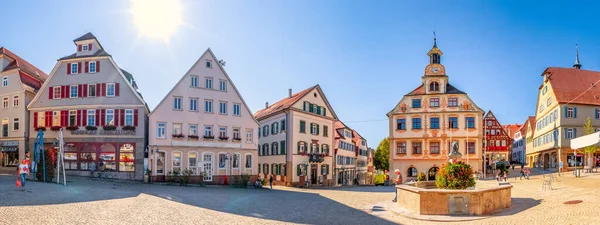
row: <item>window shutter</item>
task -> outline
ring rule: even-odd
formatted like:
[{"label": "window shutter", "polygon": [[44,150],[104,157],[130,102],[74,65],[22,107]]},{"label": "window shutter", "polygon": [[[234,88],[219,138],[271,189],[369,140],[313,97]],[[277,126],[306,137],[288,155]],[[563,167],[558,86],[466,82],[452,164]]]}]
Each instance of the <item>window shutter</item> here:
[{"label": "window shutter", "polygon": [[34,112],[34,117],[33,126],[35,130],[38,126],[38,112]]},{"label": "window shutter", "polygon": [[564,133],[563,131],[564,135],[564,139],[567,139],[567,128],[564,128]]},{"label": "window shutter", "polygon": [[114,109],[114,124],[115,126],[119,126],[120,114],[120,110],[118,109]]},{"label": "window shutter", "polygon": [[82,45],[78,45],[78,51],[82,51]]},{"label": "window shutter", "polygon": [[595,114],[594,117],[595,115],[595,119],[599,119],[598,116],[598,108],[596,108],[595,110]]},{"label": "window shutter", "polygon": [[563,117],[568,118],[568,107],[565,106],[564,109],[564,114],[565,116]]},{"label": "window shutter", "polygon": [[573,107],[574,111],[574,118],[577,118],[577,107]]},{"label": "window shutter", "polygon": [[92,44],[90,44],[92,43],[88,44],[88,51],[92,51]]},{"label": "window shutter", "polygon": [[76,121],[76,125],[77,127],[81,126],[81,121],[82,115],[81,115],[83,110],[77,110]]},{"label": "window shutter", "polygon": [[317,124],[316,127],[316,135],[319,135],[320,131],[319,133],[320,127],[321,126]]},{"label": "window shutter", "polygon": [[102,83],[101,86],[102,92],[102,96],[106,96],[106,83]]},{"label": "window shutter", "polygon": [[95,116],[96,117],[95,120],[96,126],[100,126],[100,109],[96,109]]},{"label": "window shutter", "polygon": [[48,97],[49,99],[53,99],[53,93],[54,89],[52,88],[55,88],[51,86],[50,88],[49,86],[49,93]]},{"label": "window shutter", "polygon": [[297,153],[299,154],[301,152],[300,143],[299,141],[297,144],[297,150],[298,148]]},{"label": "window shutter", "polygon": [[81,62],[78,62],[78,73],[81,73],[82,71],[82,66]]},{"label": "window shutter", "polygon": [[103,126],[105,126],[107,121],[106,120],[106,111],[105,109],[101,109],[101,116],[100,114],[101,118],[101,121],[100,125]]},{"label": "window shutter", "polygon": [[96,96],[99,97],[101,96],[101,85],[102,84],[98,83],[96,85]]},{"label": "window shutter", "polygon": [[70,88],[71,90],[70,85],[66,85],[65,88],[66,89],[65,98],[70,98],[71,93],[70,92]]},{"label": "window shutter", "polygon": [[78,97],[83,97],[83,86],[85,85],[79,84],[78,87]]},{"label": "window shutter", "polygon": [[573,128],[573,138],[576,138],[577,136],[577,128]]},{"label": "window shutter", "polygon": [[138,109],[134,109],[134,113],[133,117],[134,125],[136,128],[138,125]]},{"label": "window shutter", "polygon": [[68,124],[68,111],[63,110],[62,112],[61,110],[61,125],[62,127],[66,127]]},{"label": "window shutter", "polygon": [[87,110],[83,109],[85,110],[81,110],[82,112],[82,116],[81,125],[83,126],[87,126]]},{"label": "window shutter", "polygon": [[301,176],[301,166],[299,163],[297,166],[297,176]]},{"label": "window shutter", "polygon": [[62,85],[64,86],[61,86],[61,98],[66,98],[66,94],[67,90],[66,86]]},{"label": "window shutter", "polygon": [[89,73],[89,63],[87,60],[85,63],[85,71],[84,69],[85,73]]},{"label": "window shutter", "polygon": [[320,115],[321,115],[321,107],[319,106],[317,106],[317,112],[316,113]]},{"label": "window shutter", "polygon": [[307,103],[305,100],[303,103],[303,111],[307,111],[306,106],[307,108]]},{"label": "window shutter", "polygon": [[71,73],[71,63],[67,63],[67,74],[70,75]]},{"label": "window shutter", "polygon": [[82,89],[83,94],[82,97],[88,97],[88,86],[87,84],[83,84],[82,87],[83,91]]},{"label": "window shutter", "polygon": [[270,131],[271,129],[271,134],[274,135],[275,133],[274,128],[275,130],[275,124],[271,124],[270,128],[271,127]]},{"label": "window shutter", "polygon": [[326,116],[326,109],[327,108],[323,107],[322,112],[323,112],[323,116]]},{"label": "window shutter", "polygon": [[46,111],[45,127],[51,127],[52,121],[52,111]]},{"label": "window shutter", "polygon": [[115,96],[119,96],[120,94],[120,87],[119,83],[115,83]]},{"label": "window shutter", "polygon": [[309,103],[309,112],[313,113],[313,104]]},{"label": "window shutter", "polygon": [[280,150],[281,154],[286,154],[286,147],[285,143],[286,143],[285,141],[281,141],[280,144]]},{"label": "window shutter", "polygon": [[96,61],[96,72],[100,72],[100,61]]},{"label": "window shutter", "polygon": [[[120,117],[121,115],[120,121],[123,121],[120,123],[124,126],[125,125],[125,121],[124,117],[125,115],[125,111],[124,109],[120,109]],[[133,119],[137,120],[136,118]]]}]

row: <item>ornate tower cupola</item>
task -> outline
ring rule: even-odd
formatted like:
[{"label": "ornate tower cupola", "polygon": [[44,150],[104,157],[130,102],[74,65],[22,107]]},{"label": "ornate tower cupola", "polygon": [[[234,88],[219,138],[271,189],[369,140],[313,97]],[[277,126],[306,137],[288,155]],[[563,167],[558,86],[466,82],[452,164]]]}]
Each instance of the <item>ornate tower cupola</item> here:
[{"label": "ornate tower cupola", "polygon": [[448,78],[446,75],[444,66],[441,63],[441,59],[442,51],[438,48],[437,44],[437,40],[434,33],[434,43],[432,48],[427,54],[430,59],[430,63],[426,66],[424,75],[422,78],[424,86],[425,85],[427,94],[433,94],[438,93],[442,94],[446,92],[446,86],[448,83]]},{"label": "ornate tower cupola", "polygon": [[427,54],[430,58],[430,64],[440,64],[441,62],[441,55],[443,54],[441,50],[437,48],[437,41],[434,33],[434,43],[432,48]]},{"label": "ornate tower cupola", "polygon": [[577,69],[581,69],[581,65],[579,61],[578,52],[578,46],[576,43],[576,55],[575,64],[574,62],[573,68]]}]

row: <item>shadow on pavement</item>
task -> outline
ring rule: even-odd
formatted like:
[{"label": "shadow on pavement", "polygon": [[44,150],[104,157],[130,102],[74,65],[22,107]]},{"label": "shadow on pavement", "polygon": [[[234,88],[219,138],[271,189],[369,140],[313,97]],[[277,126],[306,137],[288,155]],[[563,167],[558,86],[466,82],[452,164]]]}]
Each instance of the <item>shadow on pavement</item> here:
[{"label": "shadow on pavement", "polygon": [[[0,208],[8,206],[30,206],[62,204],[101,201],[128,198],[134,198],[142,194],[152,195],[164,199],[202,208],[245,216],[291,223],[320,224],[396,224],[368,213],[345,205],[314,193],[280,190],[256,189],[242,189],[222,187],[185,187],[162,185],[150,185],[138,183],[122,183],[95,181],[80,177],[68,177],[67,187],[53,183],[43,183],[32,181],[26,183],[27,192],[21,192],[15,185],[16,176],[0,175]],[[164,211],[164,208],[156,209],[145,208],[144,210],[157,211]]]},{"label": "shadow on pavement", "polygon": [[511,216],[517,214],[535,206],[540,205],[542,200],[530,198],[514,198],[513,196],[512,200],[512,204],[510,208],[506,209],[503,210],[492,215],[495,216]]}]

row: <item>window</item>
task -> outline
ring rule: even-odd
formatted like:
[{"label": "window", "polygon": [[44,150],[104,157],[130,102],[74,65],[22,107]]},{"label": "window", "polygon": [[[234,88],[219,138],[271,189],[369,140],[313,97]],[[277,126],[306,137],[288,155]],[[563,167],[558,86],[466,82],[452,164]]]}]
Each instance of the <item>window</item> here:
[{"label": "window", "polygon": [[87,111],[87,126],[95,126],[96,123],[95,118],[95,114],[96,110],[92,109],[91,109]]},{"label": "window", "polygon": [[7,78],[6,76],[2,78],[2,85],[3,87],[7,87],[8,85],[8,76]]},{"label": "window", "polygon": [[278,144],[277,142],[273,142],[271,145],[271,155],[277,155],[279,154],[278,149]]},{"label": "window", "polygon": [[78,96],[78,85],[71,85],[70,88],[70,96],[68,97],[73,98],[77,98]]},{"label": "window", "polygon": [[198,136],[198,125],[192,124],[190,124],[189,127],[188,135],[190,136],[194,135],[192,136]]},{"label": "window", "polygon": [[422,154],[422,143],[420,142],[412,142],[413,154]]},{"label": "window", "polygon": [[89,73],[95,73],[96,71],[96,62],[94,61],[90,62],[89,63]]},{"label": "window", "polygon": [[473,117],[466,117],[467,127],[468,128],[475,128],[475,118]]},{"label": "window", "polygon": [[[286,123],[285,119],[280,121],[281,126],[281,130],[282,132],[286,130],[286,125],[285,121]],[[326,127],[328,126],[324,126],[324,130],[328,129]],[[324,136],[328,136],[325,134],[324,134]],[[326,131],[324,131],[325,132],[326,134]]]},{"label": "window", "polygon": [[324,137],[328,137],[328,126],[324,125],[323,128],[323,135]]},{"label": "window", "polygon": [[111,97],[115,97],[115,84],[113,83],[109,83],[107,84],[106,85],[106,96]]},{"label": "window", "polygon": [[407,177],[416,177],[418,176],[417,169],[413,167],[409,167],[411,168],[408,168],[407,173]]},{"label": "window", "polygon": [[2,121],[2,137],[8,137],[9,129],[9,119],[7,118],[3,118]]},{"label": "window", "polygon": [[315,123],[311,123],[310,132],[310,133],[314,135],[318,135],[319,132],[318,131],[319,125]]},{"label": "window", "polygon": [[198,76],[191,76],[191,87],[198,87]]},{"label": "window", "polygon": [[166,123],[158,123],[157,126],[157,138],[166,138],[165,133],[166,127]]},{"label": "window", "polygon": [[547,91],[547,86],[544,86],[543,90],[542,88],[542,95],[544,95]]},{"label": "window", "polygon": [[300,122],[300,126],[299,131],[301,133],[306,133],[306,122],[301,120]]},{"label": "window", "polygon": [[173,129],[172,134],[174,135],[178,135],[182,134],[182,124],[180,123],[174,123],[173,125]]},{"label": "window", "polygon": [[263,132],[263,137],[267,137],[268,136],[270,132],[269,131],[269,126],[267,125],[265,125],[262,130]]},{"label": "window", "polygon": [[429,86],[429,91],[439,91],[439,83],[434,81],[435,82],[431,82]]},{"label": "window", "polygon": [[181,171],[181,152],[173,152],[172,165],[172,172],[179,174]]},{"label": "window", "polygon": [[239,165],[240,165],[239,161],[241,160],[241,155],[238,153],[234,154],[233,153],[232,158],[231,165],[233,169],[239,169]]},{"label": "window", "polygon": [[39,112],[37,113],[38,115],[38,127],[45,127],[45,112]]},{"label": "window", "polygon": [[567,139],[571,139],[575,138],[575,129],[571,128],[566,128],[565,137]]},{"label": "window", "polygon": [[13,107],[18,107],[19,105],[19,97],[20,96],[16,95],[14,96],[13,97]]},{"label": "window", "polygon": [[421,118],[413,118],[412,121],[412,129],[421,129]]},{"label": "window", "polygon": [[412,99],[412,108],[421,108],[421,99]]},{"label": "window", "polygon": [[233,139],[236,140],[241,140],[240,135],[240,128],[233,128]]},{"label": "window", "polygon": [[18,131],[20,128],[20,119],[18,118],[13,118],[13,131]]},{"label": "window", "polygon": [[205,112],[208,113],[212,113],[213,111],[213,101],[211,100],[205,100]]},{"label": "window", "polygon": [[181,97],[174,97],[173,105],[173,109],[176,110],[181,110],[182,108],[182,101]]},{"label": "window", "polygon": [[433,129],[437,129],[441,128],[439,126],[439,119],[438,117],[434,117],[430,119],[431,125],[430,123],[430,128]]},{"label": "window", "polygon": [[71,110],[69,111],[68,126],[76,126],[77,124],[77,111],[75,110]]},{"label": "window", "polygon": [[61,87],[59,86],[55,87],[53,87],[53,99],[60,99],[61,97]]},{"label": "window", "polygon": [[204,127],[204,136],[207,137],[213,137],[212,128],[212,126],[206,125]]},{"label": "window", "polygon": [[105,119],[107,120],[105,120],[107,125],[114,125],[114,110],[112,109],[106,109],[105,114]]},{"label": "window", "polygon": [[406,130],[406,123],[405,119],[397,119],[397,130]]},{"label": "window", "polygon": [[550,106],[552,103],[552,99],[553,101],[552,96],[550,96],[547,100],[547,106]]},{"label": "window", "polygon": [[245,168],[249,169],[252,168],[252,155],[246,155]]},{"label": "window", "polygon": [[219,108],[220,106],[219,113],[222,114],[227,114],[227,102],[219,102]]},{"label": "window", "polygon": [[71,63],[71,74],[77,74],[78,72],[78,63]]},{"label": "window", "polygon": [[190,111],[192,111],[197,112],[197,105],[198,99],[196,98],[190,98]]},{"label": "window", "polygon": [[440,142],[431,142],[430,145],[430,154],[440,154]]},{"label": "window", "polygon": [[134,125],[133,120],[134,114],[134,110],[132,109],[126,109],[125,112],[125,126],[132,126]]},{"label": "window", "polygon": [[495,135],[496,134],[495,130],[491,130],[491,135]]},{"label": "window", "polygon": [[220,154],[219,155],[219,169],[224,169],[227,167],[225,167],[227,156],[226,154],[222,153]]},{"label": "window", "polygon": [[430,107],[439,107],[439,98],[431,98],[430,101]]},{"label": "window", "polygon": [[227,128],[225,127],[219,127],[219,136],[220,138],[224,138],[227,137]]},{"label": "window", "polygon": [[205,88],[210,89],[212,89],[213,85],[212,86],[213,82],[212,84],[213,80],[213,78],[208,77],[206,78],[205,79]]},{"label": "window", "polygon": [[205,64],[205,67],[208,68],[212,68],[212,61],[211,60],[207,60]]},{"label": "window", "polygon": [[82,45],[82,51],[88,51],[88,45]]},{"label": "window", "polygon": [[60,111],[53,111],[52,114],[53,112],[52,116],[53,114],[52,122],[52,126],[61,126],[61,118]]},{"label": "window", "polygon": [[247,128],[246,131],[246,142],[249,143],[253,143],[253,129],[249,128]]},{"label": "window", "polygon": [[456,98],[449,98],[448,102],[448,106],[451,107],[457,107],[458,105],[458,99]]},{"label": "window", "polygon": [[568,107],[567,110],[567,118],[575,118],[575,109],[572,107]]},{"label": "window", "polygon": [[193,174],[197,174],[197,153],[195,152],[189,152],[188,155],[188,169],[192,170]]},{"label": "window", "polygon": [[467,144],[468,154],[475,154],[475,142],[468,142]]},{"label": "window", "polygon": [[9,97],[3,97],[3,108],[5,109],[9,107]]},{"label": "window", "polygon": [[567,162],[569,167],[582,166],[583,166],[583,157],[582,155],[578,155],[576,156],[572,154],[568,154],[567,157]]},{"label": "window", "polygon": [[273,122],[275,123],[271,124],[271,134],[273,135],[278,133],[279,131],[278,125],[279,126],[278,122]]},{"label": "window", "polygon": [[504,146],[502,147],[506,146],[506,140],[502,140],[501,146]]},{"label": "window", "polygon": [[242,115],[240,113],[241,105],[238,103],[234,103],[233,106],[233,115],[238,116]]},{"label": "window", "polygon": [[304,142],[298,142],[298,149],[299,153],[306,152],[306,143]]},{"label": "window", "polygon": [[227,89],[227,81],[225,80],[219,80],[219,90],[224,91],[228,90]]},{"label": "window", "polygon": [[[87,91],[88,89],[87,97],[96,97],[96,84],[88,84]],[[58,88],[54,88],[55,90],[55,96],[54,96],[56,99],[56,89]]]},{"label": "window", "polygon": [[397,153],[395,154],[406,154],[406,142],[398,142],[396,148]]},{"label": "window", "polygon": [[449,128],[459,128],[458,125],[458,118],[456,117],[449,117]]}]

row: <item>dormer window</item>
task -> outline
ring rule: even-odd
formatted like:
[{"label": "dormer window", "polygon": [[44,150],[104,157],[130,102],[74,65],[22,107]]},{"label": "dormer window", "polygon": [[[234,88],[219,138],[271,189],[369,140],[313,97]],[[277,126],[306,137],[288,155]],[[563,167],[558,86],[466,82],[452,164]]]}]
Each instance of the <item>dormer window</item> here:
[{"label": "dormer window", "polygon": [[82,51],[89,51],[88,45],[83,45],[82,47]]},{"label": "dormer window", "polygon": [[77,74],[78,72],[78,63],[71,63],[71,74]]},{"label": "dormer window", "polygon": [[435,81],[434,81],[430,83],[429,87],[429,91],[439,91],[439,83]]}]

